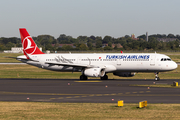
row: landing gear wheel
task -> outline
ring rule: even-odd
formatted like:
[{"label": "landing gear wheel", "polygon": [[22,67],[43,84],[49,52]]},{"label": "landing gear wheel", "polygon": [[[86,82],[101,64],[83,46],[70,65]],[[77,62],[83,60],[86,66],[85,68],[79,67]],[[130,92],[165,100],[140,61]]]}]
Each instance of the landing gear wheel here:
[{"label": "landing gear wheel", "polygon": [[103,75],[105,76],[101,77],[101,80],[108,80],[108,76],[107,75]]},{"label": "landing gear wheel", "polygon": [[159,81],[161,79],[159,77],[155,77],[155,81]]},{"label": "landing gear wheel", "polygon": [[80,80],[87,80],[87,76],[83,75],[81,75],[80,78]]}]

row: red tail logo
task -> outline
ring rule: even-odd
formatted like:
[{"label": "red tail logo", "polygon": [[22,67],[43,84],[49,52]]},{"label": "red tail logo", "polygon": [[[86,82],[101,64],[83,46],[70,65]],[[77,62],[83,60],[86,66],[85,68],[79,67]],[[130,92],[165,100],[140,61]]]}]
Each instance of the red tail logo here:
[{"label": "red tail logo", "polygon": [[23,44],[23,48],[27,54],[33,54],[35,51],[37,47],[36,44],[35,45],[32,41],[31,43],[32,39],[29,35],[28,37],[26,37],[23,41],[22,46]]},{"label": "red tail logo", "polygon": [[21,40],[22,44],[24,53],[24,55],[28,56],[26,55],[28,54],[32,55],[37,54],[43,54],[45,53],[41,52],[37,46],[34,41],[25,28],[21,28],[19,29],[20,31]]}]

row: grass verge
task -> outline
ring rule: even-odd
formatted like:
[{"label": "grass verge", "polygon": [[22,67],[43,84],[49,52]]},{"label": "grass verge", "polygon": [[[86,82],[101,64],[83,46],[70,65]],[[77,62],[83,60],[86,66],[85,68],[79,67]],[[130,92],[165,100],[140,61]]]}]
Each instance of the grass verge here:
[{"label": "grass verge", "polygon": [[165,120],[174,119],[180,119],[180,104],[148,104],[147,108],[139,109],[138,107],[138,103],[136,104],[127,104],[125,103],[123,107],[117,107],[117,104],[113,103],[54,103],[34,102],[0,102],[0,119],[4,120],[7,119],[41,119],[45,120],[46,119],[60,119],[67,120],[65,119],[78,120],[90,120],[94,119],[103,120],[116,120],[120,119],[124,120],[129,119],[136,119],[140,120],[149,119],[159,120],[161,119]]},{"label": "grass verge", "polygon": [[15,63],[19,62],[21,62],[17,60],[12,58],[5,58],[8,57],[16,57],[20,55],[24,55],[21,53],[0,53],[0,63],[8,63],[17,62]]}]

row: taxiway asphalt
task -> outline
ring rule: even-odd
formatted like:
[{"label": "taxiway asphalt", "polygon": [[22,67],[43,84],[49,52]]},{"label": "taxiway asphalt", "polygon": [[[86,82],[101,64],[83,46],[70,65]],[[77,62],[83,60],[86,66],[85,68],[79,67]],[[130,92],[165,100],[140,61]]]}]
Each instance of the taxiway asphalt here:
[{"label": "taxiway asphalt", "polygon": [[50,102],[72,102],[79,103],[77,102],[90,103],[114,103],[120,100],[124,100],[124,103],[137,103],[141,101],[146,100],[150,103],[180,103],[180,88],[160,88],[150,87],[148,90],[148,87],[130,86],[137,84],[147,84],[151,85],[155,82],[161,84],[173,84],[173,81],[180,82],[180,80],[169,80],[170,79],[157,81],[151,80],[143,80],[145,79],[140,80],[136,79],[136,80],[125,79],[113,80],[106,80],[102,81],[97,79],[95,80],[79,81],[81,80],[59,79],[6,79],[0,78],[0,101],[27,101]]}]

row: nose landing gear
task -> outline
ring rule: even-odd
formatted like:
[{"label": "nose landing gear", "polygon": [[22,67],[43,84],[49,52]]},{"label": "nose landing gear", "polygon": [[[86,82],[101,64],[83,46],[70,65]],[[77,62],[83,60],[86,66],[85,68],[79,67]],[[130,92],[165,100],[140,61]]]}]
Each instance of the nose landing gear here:
[{"label": "nose landing gear", "polygon": [[155,72],[155,81],[159,81],[160,79],[158,76],[159,72]]}]

